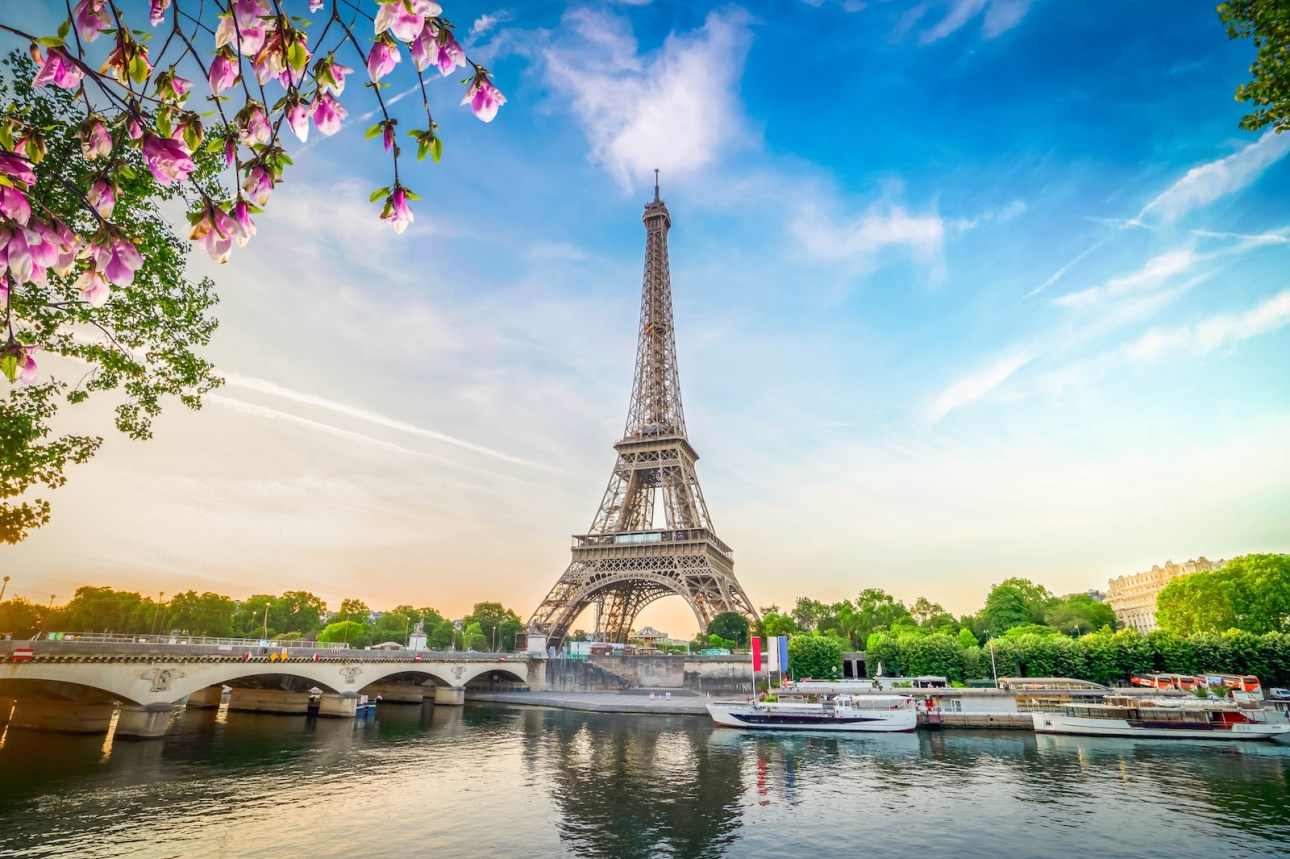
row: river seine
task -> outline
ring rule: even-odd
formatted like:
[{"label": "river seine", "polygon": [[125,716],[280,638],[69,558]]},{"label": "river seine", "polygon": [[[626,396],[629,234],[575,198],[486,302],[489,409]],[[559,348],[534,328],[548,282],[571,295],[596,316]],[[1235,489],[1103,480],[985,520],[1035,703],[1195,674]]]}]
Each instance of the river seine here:
[{"label": "river seine", "polygon": [[485,705],[438,709],[382,705],[375,719],[353,722],[187,710],[163,741],[130,742],[12,731],[0,735],[0,857],[113,857],[606,856],[991,856],[1285,856],[1290,850],[1290,747],[1036,737],[1026,732],[951,732],[871,737],[754,735],[712,728],[706,717],[618,715]]}]

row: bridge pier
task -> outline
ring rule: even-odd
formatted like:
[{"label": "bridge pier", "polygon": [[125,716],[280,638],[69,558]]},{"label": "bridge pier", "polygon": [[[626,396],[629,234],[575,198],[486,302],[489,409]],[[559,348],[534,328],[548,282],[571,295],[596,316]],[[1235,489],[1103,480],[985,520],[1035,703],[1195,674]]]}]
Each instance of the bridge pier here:
[{"label": "bridge pier", "polygon": [[195,691],[187,696],[186,707],[200,709],[210,709],[217,708],[221,705],[223,689],[222,685],[216,685]]},{"label": "bridge pier", "polygon": [[430,687],[401,683],[378,684],[369,685],[361,691],[371,699],[375,699],[379,695],[383,703],[395,703],[421,705],[425,700]]},{"label": "bridge pier", "polygon": [[356,718],[358,695],[354,693],[324,693],[320,696],[318,713],[318,717],[345,718]]},{"label": "bridge pier", "polygon": [[111,703],[90,703],[33,699],[10,699],[14,701],[8,725],[13,728],[84,734],[107,733],[110,727],[115,705]]},{"label": "bridge pier", "polygon": [[122,705],[119,712],[114,737],[147,739],[163,737],[169,727],[173,706],[169,704],[154,704],[145,706],[131,705]]},{"label": "bridge pier", "polygon": [[436,706],[444,705],[451,706],[463,706],[465,702],[465,691],[464,687],[456,687],[436,686],[434,693],[434,702]]},{"label": "bridge pier", "polygon": [[309,705],[309,693],[305,691],[298,692],[273,689],[232,688],[228,708],[231,711],[303,715],[307,714]]}]

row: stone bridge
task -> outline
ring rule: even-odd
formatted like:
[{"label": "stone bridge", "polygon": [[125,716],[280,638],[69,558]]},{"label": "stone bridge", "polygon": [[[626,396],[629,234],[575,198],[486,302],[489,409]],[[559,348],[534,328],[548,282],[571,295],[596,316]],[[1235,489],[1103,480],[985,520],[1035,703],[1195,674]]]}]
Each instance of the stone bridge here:
[{"label": "stone bridge", "polygon": [[[277,649],[259,647],[235,650],[198,645],[132,644],[64,641],[32,642],[0,642],[0,720],[17,726],[96,731],[119,703],[118,733],[151,736],[162,732],[173,705],[218,706],[224,685],[232,688],[229,709],[268,712],[307,712],[311,687],[321,690],[319,715],[353,716],[360,693],[393,701],[419,702],[432,697],[436,704],[462,705],[468,688],[544,688],[544,663],[525,654],[499,654],[396,651]],[[29,646],[33,652],[29,659],[21,651]]]}]

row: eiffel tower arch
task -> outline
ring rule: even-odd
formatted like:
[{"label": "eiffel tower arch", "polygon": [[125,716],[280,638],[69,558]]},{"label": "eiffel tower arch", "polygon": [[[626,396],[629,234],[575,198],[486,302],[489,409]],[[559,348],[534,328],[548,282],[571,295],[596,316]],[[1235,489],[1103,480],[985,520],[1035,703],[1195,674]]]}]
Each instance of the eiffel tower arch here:
[{"label": "eiffel tower arch", "polygon": [[609,483],[589,530],[573,537],[572,562],[528,621],[528,633],[546,635],[547,645],[558,647],[579,615],[594,605],[604,640],[624,643],[638,614],[648,603],[675,594],[687,600],[702,630],[718,614],[732,610],[755,622],[757,613],[733,574],[733,551],[715,533],[694,466],[699,457],[686,434],[676,356],[667,243],[671,217],[660,196],[656,177],[654,200],[645,206],[643,221],[647,236],[635,377],[623,438],[614,445],[618,455]]}]

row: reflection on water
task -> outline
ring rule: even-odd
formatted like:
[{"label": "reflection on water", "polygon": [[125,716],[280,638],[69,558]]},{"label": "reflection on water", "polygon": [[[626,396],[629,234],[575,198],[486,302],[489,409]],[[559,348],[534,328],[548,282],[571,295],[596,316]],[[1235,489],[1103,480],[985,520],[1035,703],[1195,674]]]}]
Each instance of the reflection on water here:
[{"label": "reflection on water", "polygon": [[706,719],[681,716],[628,716],[486,706],[459,708],[381,706],[374,721],[329,720],[193,710],[180,714],[165,741],[105,742],[103,738],[7,732],[0,743],[0,856],[236,857],[270,855],[350,856],[364,853],[479,857],[482,851],[517,856],[722,856],[853,853],[1030,856],[1058,854],[1133,856],[1282,856],[1290,839],[1290,747],[1035,736],[1025,732],[951,732],[863,737],[753,734],[712,728]]}]

